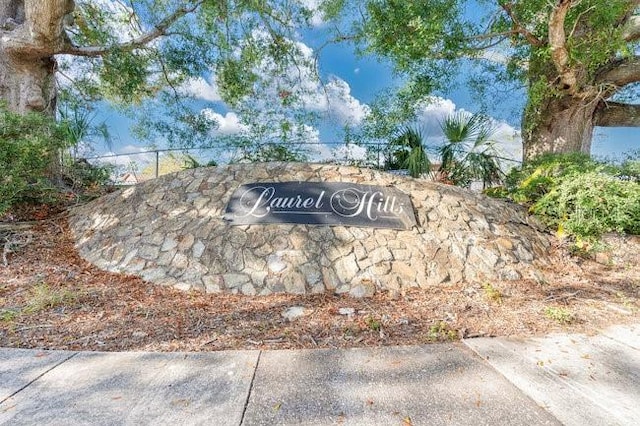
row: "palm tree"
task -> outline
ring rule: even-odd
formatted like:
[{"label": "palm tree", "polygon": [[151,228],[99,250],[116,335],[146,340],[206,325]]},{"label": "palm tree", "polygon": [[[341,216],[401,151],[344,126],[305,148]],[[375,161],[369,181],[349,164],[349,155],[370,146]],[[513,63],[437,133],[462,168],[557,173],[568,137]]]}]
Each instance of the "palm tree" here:
[{"label": "palm tree", "polygon": [[385,170],[408,170],[409,175],[415,178],[431,171],[431,163],[427,155],[423,145],[423,137],[421,131],[414,128],[408,127],[403,130],[393,139],[388,144],[388,151],[385,162]]},{"label": "palm tree", "polygon": [[441,178],[459,186],[468,186],[474,181],[482,181],[483,189],[488,186],[501,183],[504,174],[501,169],[498,160],[498,155],[494,143],[491,139],[495,132],[495,128],[487,116],[480,114],[471,114],[460,112],[447,117],[441,124],[441,129],[447,141],[438,150],[442,160],[440,170]]},{"label": "palm tree", "polygon": [[78,149],[83,148],[81,143],[93,142],[95,138],[101,139],[105,144],[108,150],[112,150],[112,140],[106,125],[104,122],[98,125],[93,124],[97,114],[89,109],[75,103],[67,102],[58,111],[60,122],[62,123],[69,146],[69,151],[73,160],[78,160]]},{"label": "palm tree", "polygon": [[[437,176],[437,180],[459,186],[469,187],[473,181],[481,181],[485,190],[489,186],[502,183],[504,175],[500,167],[498,153],[492,140],[495,130],[494,126],[487,116],[480,114],[471,114],[459,112],[445,118],[441,124],[441,128],[446,140],[444,144],[437,148],[441,163]],[[408,170],[410,176],[418,177],[431,171],[431,163],[426,152],[422,132],[415,128],[407,127],[389,142],[385,162],[385,170]]]}]

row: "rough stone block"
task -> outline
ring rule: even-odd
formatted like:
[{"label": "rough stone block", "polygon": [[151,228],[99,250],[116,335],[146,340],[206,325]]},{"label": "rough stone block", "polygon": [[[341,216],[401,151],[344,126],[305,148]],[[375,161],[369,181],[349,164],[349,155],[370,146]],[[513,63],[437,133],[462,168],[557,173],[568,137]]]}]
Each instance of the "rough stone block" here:
[{"label": "rough stone block", "polygon": [[306,292],[305,279],[303,275],[296,271],[291,271],[286,274],[283,278],[282,282],[287,293],[298,294],[305,294]]},{"label": "rough stone block", "polygon": [[373,297],[376,291],[376,289],[379,283],[377,279],[371,274],[364,272],[366,273],[361,273],[352,280],[349,292],[349,295],[356,298],[360,298]]},{"label": "rough stone block", "polygon": [[340,259],[335,262],[335,269],[336,273],[343,281],[348,282],[352,280],[360,270],[357,263],[354,255],[349,255]]},{"label": "rough stone block", "polygon": [[327,267],[322,267],[322,273],[323,283],[326,289],[332,291],[336,289],[341,283],[335,271],[331,268]]}]

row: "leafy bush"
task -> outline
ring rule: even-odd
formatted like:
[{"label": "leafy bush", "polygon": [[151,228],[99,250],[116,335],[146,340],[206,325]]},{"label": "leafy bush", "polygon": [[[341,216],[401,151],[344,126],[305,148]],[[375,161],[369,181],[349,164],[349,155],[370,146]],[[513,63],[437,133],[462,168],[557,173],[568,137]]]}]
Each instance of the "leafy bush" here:
[{"label": "leafy bush", "polygon": [[605,232],[640,234],[640,181],[638,177],[638,161],[631,159],[620,165],[596,161],[583,154],[563,154],[561,155],[545,155],[510,173],[507,179],[505,191],[501,193],[515,201],[530,206],[530,211],[539,217],[548,225],[579,238],[596,239]]},{"label": "leafy bush", "polygon": [[74,189],[90,189],[107,185],[109,183],[114,167],[113,165],[97,165],[91,164],[85,160],[73,160],[69,159],[68,164],[64,164],[64,177],[65,183],[69,184]]},{"label": "leafy bush", "polygon": [[592,171],[598,168],[600,164],[591,159],[588,155],[580,153],[572,153],[570,154],[545,154],[525,164],[520,168],[512,169],[506,178],[505,185],[510,198],[519,203],[530,204],[534,203],[554,188],[558,186],[559,182],[567,176],[571,176],[583,172]]},{"label": "leafy bush", "polygon": [[637,150],[624,161],[620,167],[618,175],[621,179],[633,181],[640,182],[640,150]]},{"label": "leafy bush", "polygon": [[532,207],[532,211],[543,218],[552,225],[563,227],[568,233],[583,237],[597,237],[606,232],[614,232],[636,234],[640,234],[640,185],[633,182],[623,181],[618,178],[599,171],[591,171],[566,177],[560,181],[558,186],[540,199]]},{"label": "leafy bush", "polygon": [[8,111],[6,105],[0,104],[0,169],[2,173],[0,177],[0,214],[16,203],[26,201],[41,201],[49,195],[52,188],[49,178],[53,161],[59,149],[65,146],[66,142],[64,129],[55,123],[53,119],[34,113],[23,116]]}]

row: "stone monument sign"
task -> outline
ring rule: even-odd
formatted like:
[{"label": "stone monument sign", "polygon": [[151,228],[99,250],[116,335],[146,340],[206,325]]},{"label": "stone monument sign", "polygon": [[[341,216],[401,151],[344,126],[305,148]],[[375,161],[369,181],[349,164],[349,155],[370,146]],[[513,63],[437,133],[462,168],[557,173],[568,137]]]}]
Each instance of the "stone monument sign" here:
[{"label": "stone monument sign", "polygon": [[241,164],[188,170],[164,176],[112,193],[74,209],[69,219],[79,253],[87,260],[106,270],[138,275],[152,283],[184,289],[257,295],[286,292],[299,294],[329,292],[367,296],[379,291],[399,291],[412,287],[422,288],[459,283],[531,278],[544,269],[553,237],[520,206],[490,198],[464,189],[363,168],[315,164],[265,163],[261,164]]},{"label": "stone monument sign", "polygon": [[231,195],[224,217],[231,225],[240,225],[264,223],[287,223],[317,225],[334,225],[400,229],[410,229],[417,225],[412,205],[409,196],[396,188],[348,183],[324,182],[262,182],[242,185]]}]

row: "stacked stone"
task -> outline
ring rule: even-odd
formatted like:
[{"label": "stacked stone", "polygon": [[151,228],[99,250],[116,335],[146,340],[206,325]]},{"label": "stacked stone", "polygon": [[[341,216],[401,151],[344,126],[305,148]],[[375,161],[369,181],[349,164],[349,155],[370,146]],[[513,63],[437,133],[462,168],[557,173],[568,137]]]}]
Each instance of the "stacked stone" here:
[{"label": "stacked stone", "polygon": [[[401,291],[406,288],[435,286],[465,281],[514,280],[536,275],[536,269],[546,262],[551,240],[542,227],[520,207],[459,188],[370,170],[344,166],[280,163],[265,163],[193,169],[161,177],[108,195],[75,209],[69,218],[80,255],[99,267],[110,271],[135,274],[151,282],[183,289],[261,295],[282,292],[301,294],[326,292],[347,293],[359,297],[368,296],[379,290]],[[419,224],[418,228],[403,230],[335,226],[272,224],[233,226],[223,220],[225,207],[235,189],[245,183],[285,181],[346,182],[396,187],[410,195]]]}]

